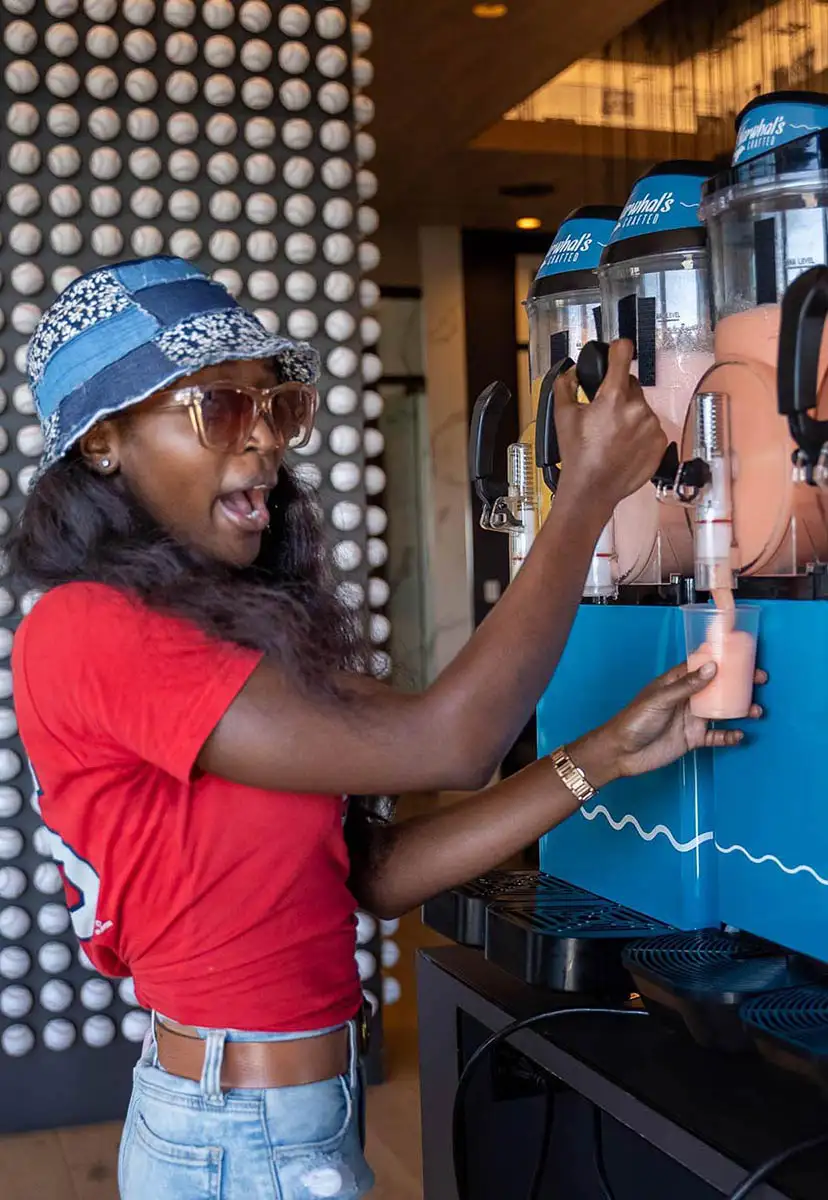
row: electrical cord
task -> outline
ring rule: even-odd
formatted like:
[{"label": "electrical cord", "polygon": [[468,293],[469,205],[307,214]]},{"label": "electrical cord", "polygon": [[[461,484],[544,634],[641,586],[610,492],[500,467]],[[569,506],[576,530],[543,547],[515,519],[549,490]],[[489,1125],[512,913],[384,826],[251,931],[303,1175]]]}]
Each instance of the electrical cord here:
[{"label": "electrical cord", "polygon": [[544,1176],[550,1149],[556,1112],[554,1084],[551,1079],[546,1082],[545,1089],[545,1109],[544,1122],[539,1153],[529,1190],[527,1200],[541,1200]]},{"label": "electrical cord", "polygon": [[828,1144],[828,1133],[809,1139],[789,1147],[764,1163],[742,1182],[730,1195],[728,1200],[745,1200],[760,1184],[764,1182],[781,1166],[793,1158],[809,1151]]},{"label": "electrical cord", "polygon": [[608,1178],[604,1156],[603,1139],[603,1114],[601,1109],[593,1104],[593,1128],[594,1136],[593,1143],[594,1163],[600,1186],[603,1200],[615,1200],[615,1195],[612,1189]]},{"label": "electrical cord", "polygon": [[[495,1047],[521,1031],[563,1016],[586,1015],[619,1015],[645,1017],[649,1015],[645,1010],[596,1007],[578,1007],[537,1014],[510,1023],[491,1035],[475,1050],[466,1063],[459,1078],[454,1100],[452,1120],[452,1148],[455,1182],[459,1200],[470,1200],[467,1169],[464,1152],[463,1106],[472,1076],[479,1062]],[[543,1173],[542,1166],[533,1181],[533,1189]],[[529,1200],[535,1200],[530,1194]],[[609,1200],[613,1200],[610,1192]]]}]

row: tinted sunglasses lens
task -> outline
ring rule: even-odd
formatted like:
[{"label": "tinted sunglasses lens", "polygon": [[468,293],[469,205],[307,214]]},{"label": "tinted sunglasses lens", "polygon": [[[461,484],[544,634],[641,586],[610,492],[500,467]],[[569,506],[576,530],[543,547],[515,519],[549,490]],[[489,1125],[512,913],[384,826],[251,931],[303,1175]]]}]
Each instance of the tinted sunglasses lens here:
[{"label": "tinted sunglasses lens", "polygon": [[[301,384],[287,384],[278,398],[289,412],[285,427],[290,434],[288,444],[291,449],[302,448],[308,444],[313,429],[318,403],[318,394],[316,388]],[[277,401],[273,401],[275,410]]]},{"label": "tinted sunglasses lens", "polygon": [[245,392],[223,387],[203,389],[201,401],[201,411],[204,440],[209,448],[219,450],[237,450],[245,445],[255,423],[256,406],[253,397]]}]

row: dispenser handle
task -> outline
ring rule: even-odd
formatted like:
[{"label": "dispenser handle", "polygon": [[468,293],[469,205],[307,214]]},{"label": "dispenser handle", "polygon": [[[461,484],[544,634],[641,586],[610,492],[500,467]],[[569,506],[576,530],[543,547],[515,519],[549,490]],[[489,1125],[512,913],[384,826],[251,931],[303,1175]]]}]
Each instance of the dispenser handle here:
[{"label": "dispenser handle", "polygon": [[509,494],[505,472],[498,478],[495,466],[495,455],[497,447],[497,436],[501,418],[512,398],[510,390],[501,381],[495,381],[486,387],[478,396],[473,409],[469,441],[469,463],[470,477],[480,500],[485,505],[491,505],[496,500]]},{"label": "dispenser handle", "polygon": [[828,440],[828,421],[814,419],[808,413],[818,405],[819,362],[822,339],[828,311],[828,267],[819,264],[799,276],[788,288],[782,300],[777,369],[778,404],[780,415],[787,416],[791,434],[810,466],[816,465],[823,446]]},{"label": "dispenser handle", "polygon": [[555,423],[554,400],[554,387],[559,376],[570,369],[575,365],[570,358],[564,357],[546,372],[540,385],[535,430],[535,457],[536,467],[541,470],[544,482],[551,492],[556,492],[560,479],[559,448]]}]

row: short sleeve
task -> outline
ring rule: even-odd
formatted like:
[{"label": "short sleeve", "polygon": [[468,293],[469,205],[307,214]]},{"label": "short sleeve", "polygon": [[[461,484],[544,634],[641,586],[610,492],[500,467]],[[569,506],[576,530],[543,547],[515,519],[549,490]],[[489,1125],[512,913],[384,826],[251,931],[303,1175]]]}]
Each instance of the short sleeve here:
[{"label": "short sleeve", "polygon": [[62,586],[44,595],[23,623],[15,640],[13,666],[17,692],[19,684],[43,727],[83,761],[88,747],[115,759],[135,757],[159,768],[185,783],[190,778],[200,750],[263,657],[261,653],[213,639],[188,621],[150,610],[136,600],[105,585],[77,583]]}]

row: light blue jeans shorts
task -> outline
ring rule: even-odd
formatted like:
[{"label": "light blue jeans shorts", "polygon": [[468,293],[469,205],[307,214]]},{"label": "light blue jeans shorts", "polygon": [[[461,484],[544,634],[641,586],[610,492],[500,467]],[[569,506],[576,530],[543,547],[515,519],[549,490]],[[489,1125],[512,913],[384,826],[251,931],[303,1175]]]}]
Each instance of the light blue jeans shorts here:
[{"label": "light blue jeans shorts", "polygon": [[267,1089],[222,1089],[219,1084],[225,1041],[275,1041],[322,1035],[330,1029],[298,1035],[225,1030],[198,1029],[206,1044],[204,1068],[200,1084],[167,1073],[158,1064],[154,1019],[134,1075],[133,1092],[123,1132],[119,1160],[119,1190],[123,1200],[356,1200],[371,1190],[375,1179],[364,1158],[364,1088],[359,1060],[356,1022],[349,1023],[350,1051],[348,1074],[308,1085]]}]

